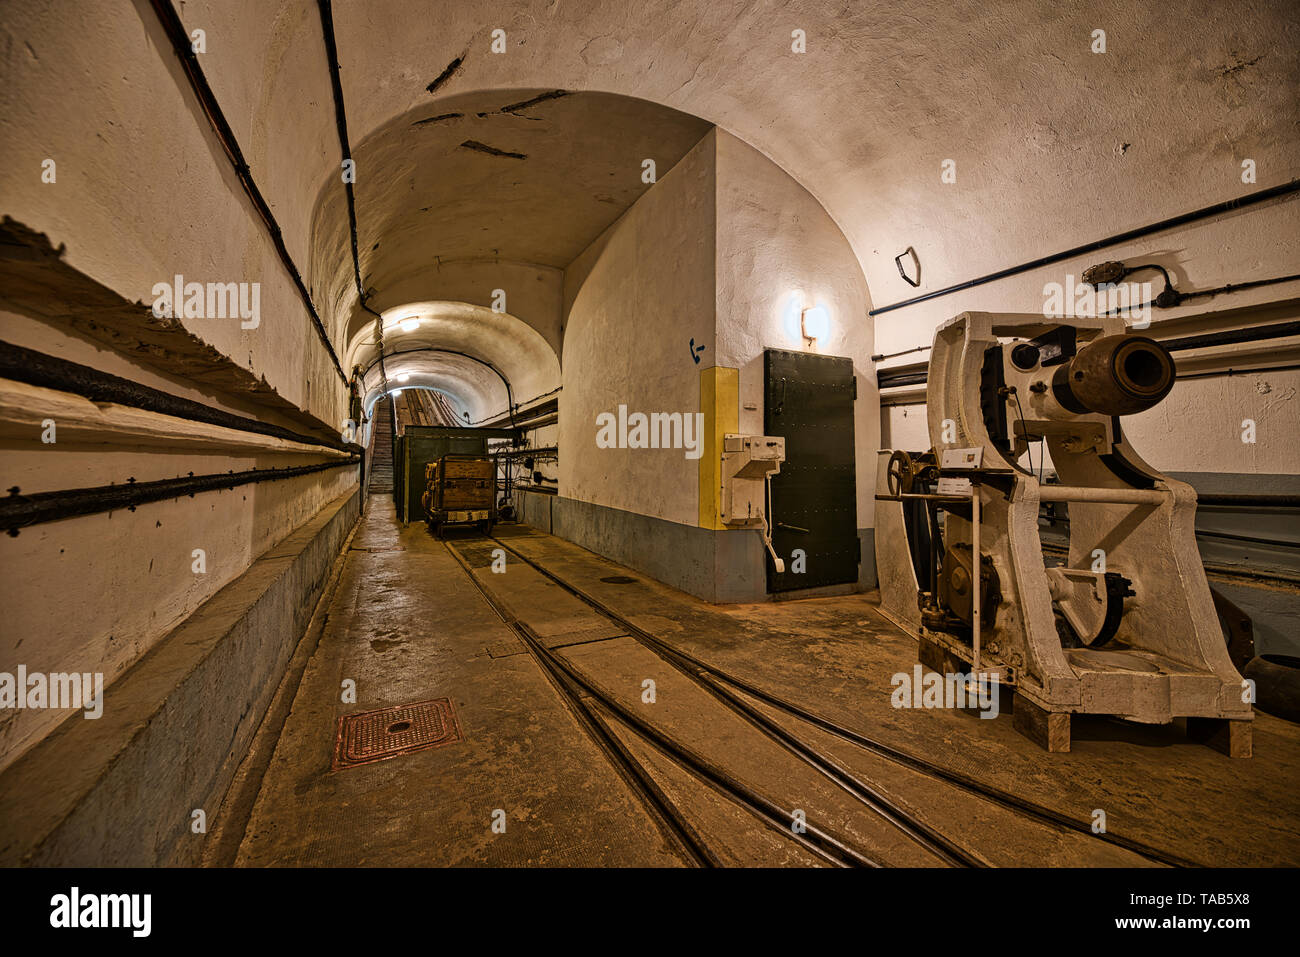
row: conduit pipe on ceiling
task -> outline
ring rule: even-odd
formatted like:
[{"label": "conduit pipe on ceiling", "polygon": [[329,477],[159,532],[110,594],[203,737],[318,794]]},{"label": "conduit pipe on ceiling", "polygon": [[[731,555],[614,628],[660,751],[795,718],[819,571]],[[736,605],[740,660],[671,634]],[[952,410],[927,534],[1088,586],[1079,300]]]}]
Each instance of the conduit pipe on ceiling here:
[{"label": "conduit pipe on ceiling", "polygon": [[[515,407],[511,385],[508,378],[490,362],[464,352],[437,347],[421,347],[411,349],[395,351],[387,354],[389,358],[397,356],[424,352],[457,355],[478,363],[490,369],[501,379],[507,392],[508,411],[512,427],[515,427]],[[382,363],[385,357],[381,343],[379,357],[368,365],[362,374],[362,379],[378,363]]]},{"label": "conduit pipe on ceiling", "polygon": [[[351,252],[356,290],[361,308],[375,317],[375,338],[379,349],[381,380],[385,394],[390,390],[383,359],[383,330],[382,315],[369,306],[360,273],[358,229],[353,182],[355,175],[355,166],[350,149],[350,140],[347,129],[346,111],[341,81],[338,53],[330,0],[318,0],[318,11],[320,16],[335,109],[336,126],[345,168],[350,162],[353,178],[343,177],[349,221]],[[397,435],[397,423],[394,404],[389,403],[390,427],[392,435]]]},{"label": "conduit pipe on ceiling", "polygon": [[297,289],[319,338],[345,387],[348,380],[304,282],[285,244],[281,229],[253,178],[248,164],[192,49],[191,39],[170,0],[149,0],[196,97],[231,164],[236,175],[268,232],[281,262]]},{"label": "conduit pipe on ceiling", "polygon": [[1246,195],[1128,231],[1112,235],[1092,242],[994,272],[960,283],[871,310],[867,314],[872,317],[891,311],[934,299],[1075,257],[1100,249],[1126,242],[1213,216],[1300,191],[1300,180],[1292,180],[1287,183],[1253,192]]},{"label": "conduit pipe on ceiling", "polygon": [[[346,121],[346,111],[341,83],[336,37],[333,25],[331,0],[318,0],[318,9],[321,21],[335,106],[336,126],[345,164],[352,159]],[[354,271],[354,277],[359,303],[364,310],[376,317],[376,341],[383,393],[390,393],[390,386],[386,372],[382,315],[368,305],[368,297],[363,285],[359,268],[358,226],[353,185],[346,177],[344,182],[349,219],[351,249]],[[508,408],[512,425],[514,425],[514,405],[509,380],[491,364],[464,353],[456,353],[452,350],[433,350],[461,355],[484,364],[501,378],[507,390]],[[396,435],[397,427],[394,403],[389,404],[392,433]],[[362,379],[376,363],[372,363],[362,373]]]},{"label": "conduit pipe on ceiling", "polygon": [[[355,172],[347,129],[346,113],[342,89],[337,47],[332,18],[331,0],[318,0],[318,9],[321,21],[335,109],[336,126],[345,168],[352,163],[352,171]],[[350,239],[355,283],[358,295],[365,299],[359,268],[358,232],[353,183],[353,177],[343,176],[350,227]]]}]

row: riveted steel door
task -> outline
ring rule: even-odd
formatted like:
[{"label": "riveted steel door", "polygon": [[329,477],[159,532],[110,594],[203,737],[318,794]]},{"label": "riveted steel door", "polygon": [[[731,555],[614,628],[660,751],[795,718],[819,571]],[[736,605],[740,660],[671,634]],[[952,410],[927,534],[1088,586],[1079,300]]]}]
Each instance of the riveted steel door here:
[{"label": "riveted steel door", "polygon": [[857,582],[860,551],[857,531],[854,414],[856,387],[852,359],[770,349],[764,353],[765,392],[764,433],[786,438],[786,460],[772,483],[773,546],[786,563],[786,572],[777,573],[769,555],[767,562],[768,591],[777,592]]}]

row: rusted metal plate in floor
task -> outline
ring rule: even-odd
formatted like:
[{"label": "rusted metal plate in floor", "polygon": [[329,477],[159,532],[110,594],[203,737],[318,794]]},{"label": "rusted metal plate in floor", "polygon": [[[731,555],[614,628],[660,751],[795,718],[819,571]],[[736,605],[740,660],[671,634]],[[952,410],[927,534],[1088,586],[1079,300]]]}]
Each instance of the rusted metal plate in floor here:
[{"label": "rusted metal plate in floor", "polygon": [[372,763],[449,744],[462,740],[453,704],[449,698],[442,698],[342,716],[338,719],[332,771]]}]

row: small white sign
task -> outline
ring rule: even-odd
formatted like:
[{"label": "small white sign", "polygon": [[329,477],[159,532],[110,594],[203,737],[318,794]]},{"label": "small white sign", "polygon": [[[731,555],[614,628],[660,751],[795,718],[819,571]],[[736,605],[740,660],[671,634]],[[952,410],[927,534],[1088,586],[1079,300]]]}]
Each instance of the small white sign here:
[{"label": "small white sign", "polygon": [[971,469],[980,468],[982,464],[983,447],[972,448],[945,449],[942,454],[941,465],[942,469]]},{"label": "small white sign", "polygon": [[938,482],[938,494],[945,495],[970,497],[972,492],[970,479],[951,477],[941,477]]}]

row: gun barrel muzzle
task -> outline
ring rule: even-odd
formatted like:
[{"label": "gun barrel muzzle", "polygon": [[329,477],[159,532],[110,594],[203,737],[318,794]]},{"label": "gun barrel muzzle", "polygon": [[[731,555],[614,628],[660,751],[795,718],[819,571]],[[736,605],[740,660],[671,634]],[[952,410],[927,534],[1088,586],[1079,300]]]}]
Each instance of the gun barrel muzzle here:
[{"label": "gun barrel muzzle", "polygon": [[1099,413],[1112,416],[1129,415],[1144,411],[1158,404],[1173,388],[1176,376],[1174,360],[1166,348],[1149,337],[1119,334],[1100,338],[1083,347],[1066,365],[1059,366],[1052,379],[1052,393],[1061,406],[1076,414]]}]

